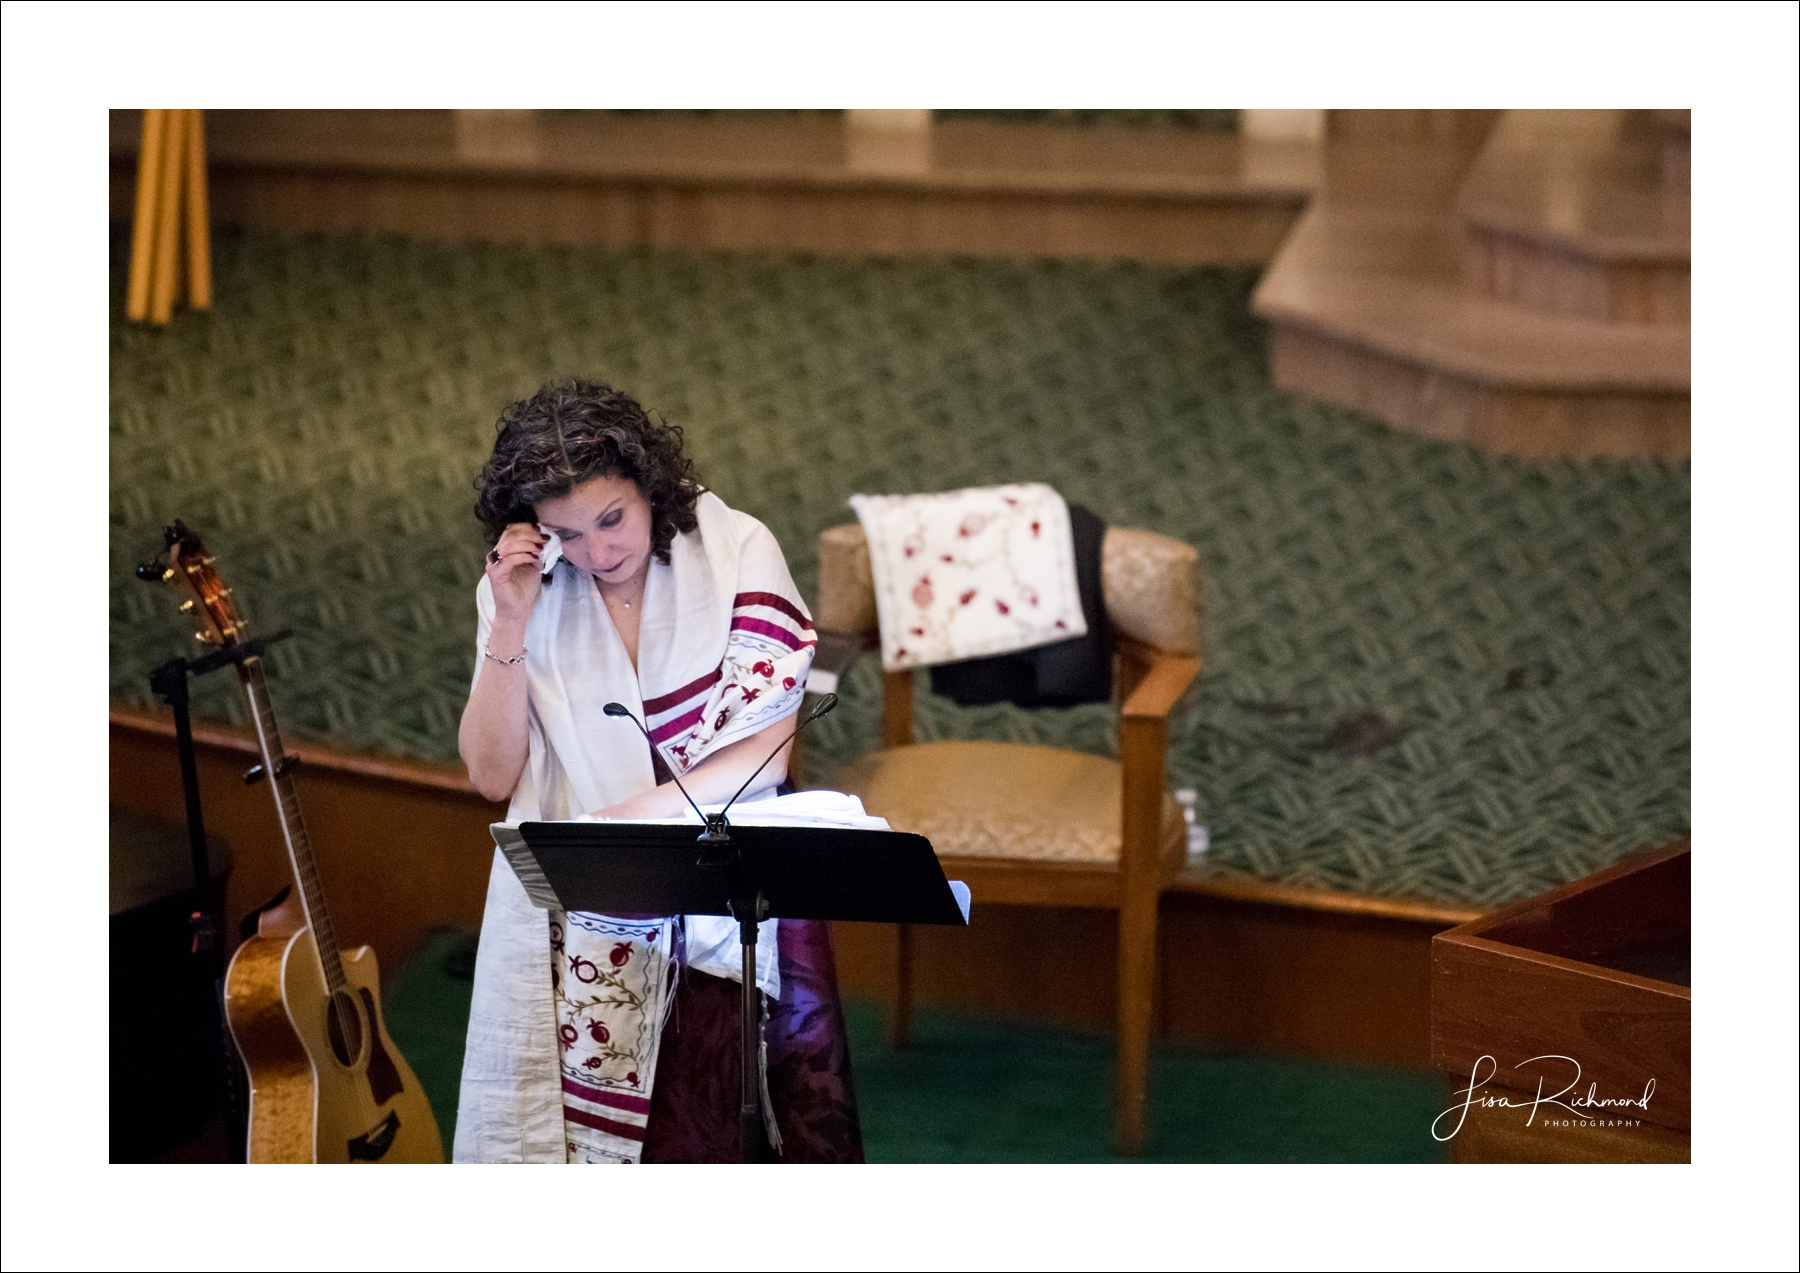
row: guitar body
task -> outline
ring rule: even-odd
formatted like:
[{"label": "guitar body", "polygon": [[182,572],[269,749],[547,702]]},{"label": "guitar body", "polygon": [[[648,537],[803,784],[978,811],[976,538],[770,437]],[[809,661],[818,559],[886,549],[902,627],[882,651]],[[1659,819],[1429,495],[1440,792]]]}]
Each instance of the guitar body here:
[{"label": "guitar body", "polygon": [[249,1074],[251,1090],[247,1147],[248,1162],[320,1162],[443,1163],[442,1143],[435,1119],[418,1081],[391,1040],[381,1014],[377,960],[368,946],[343,953],[342,963],[349,1001],[339,1008],[349,1028],[333,1027],[329,995],[310,926],[288,935],[256,935],[239,947],[226,976],[227,1019]]}]

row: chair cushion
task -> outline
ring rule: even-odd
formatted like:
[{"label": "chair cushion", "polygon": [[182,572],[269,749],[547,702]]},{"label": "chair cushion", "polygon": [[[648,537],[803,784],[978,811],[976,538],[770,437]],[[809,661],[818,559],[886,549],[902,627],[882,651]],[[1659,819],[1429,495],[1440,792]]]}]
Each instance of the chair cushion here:
[{"label": "chair cushion", "polygon": [[[926,835],[941,857],[966,857],[1117,867],[1121,842],[1121,767],[1116,760],[1041,746],[978,741],[930,743],[875,752],[836,773],[834,786],[860,797],[868,812],[887,819],[894,829]],[[1164,860],[1185,842],[1184,820],[1174,800],[1164,793]]]}]

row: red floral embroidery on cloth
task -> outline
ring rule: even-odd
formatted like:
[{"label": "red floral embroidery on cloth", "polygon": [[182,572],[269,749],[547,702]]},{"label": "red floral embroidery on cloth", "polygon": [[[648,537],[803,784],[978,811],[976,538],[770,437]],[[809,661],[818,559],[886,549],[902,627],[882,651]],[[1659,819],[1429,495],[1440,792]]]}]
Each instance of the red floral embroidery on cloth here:
[{"label": "red floral embroidery on cloth", "polygon": [[868,538],[875,586],[884,667],[890,671],[1009,652],[1086,634],[1074,569],[1072,536],[1066,503],[1053,489],[1040,483],[912,496],[855,496],[851,500]]},{"label": "red floral embroidery on cloth", "polygon": [[566,1145],[570,1163],[634,1163],[641,1159],[662,1027],[673,991],[671,949],[677,930],[673,919],[626,920],[591,914],[550,912],[552,986],[556,1003]]},{"label": "red floral embroidery on cloth", "polygon": [[718,668],[673,691],[646,699],[645,710],[652,737],[684,773],[699,761],[712,746],[756,730],[793,712],[798,707],[817,642],[812,622],[797,603],[776,593],[749,590],[735,595],[726,652]]}]

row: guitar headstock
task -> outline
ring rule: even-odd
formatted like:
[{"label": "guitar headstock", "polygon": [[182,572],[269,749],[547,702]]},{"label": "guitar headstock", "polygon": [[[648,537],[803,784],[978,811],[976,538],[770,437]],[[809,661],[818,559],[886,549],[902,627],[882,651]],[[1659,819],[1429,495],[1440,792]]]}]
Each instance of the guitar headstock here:
[{"label": "guitar headstock", "polygon": [[[238,644],[246,639],[247,623],[232,601],[232,590],[223,584],[213,567],[214,558],[208,554],[199,536],[178,520],[164,531],[167,558],[159,576],[162,581],[179,584],[191,594],[181,609],[200,618],[203,626],[195,635],[201,640],[212,645]],[[155,577],[153,566],[140,568],[140,575]]]}]

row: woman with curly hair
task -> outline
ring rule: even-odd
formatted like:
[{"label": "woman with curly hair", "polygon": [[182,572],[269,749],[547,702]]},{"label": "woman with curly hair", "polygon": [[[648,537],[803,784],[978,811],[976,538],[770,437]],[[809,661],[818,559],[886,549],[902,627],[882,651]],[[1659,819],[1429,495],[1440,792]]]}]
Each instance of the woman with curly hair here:
[{"label": "woman with curly hair", "polygon": [[[776,754],[744,800],[770,795],[785,778],[787,747],[816,643],[812,624],[772,533],[698,484],[679,429],[652,419],[634,399],[603,383],[572,380],[551,384],[503,412],[494,449],[480,476],[476,510],[492,545],[477,592],[479,657],[458,740],[474,786],[491,800],[510,799],[508,820],[681,818],[688,810],[672,773],[700,803],[723,803],[774,750]],[[737,1161],[738,963],[735,921],[720,917],[609,916],[535,909],[506,859],[496,852],[480,941],[456,1132],[457,1161]],[[861,1161],[861,1140],[827,925],[782,919],[760,927],[756,979],[764,994],[771,1143],[783,1161]],[[653,741],[602,708],[617,700],[646,724]]]}]

